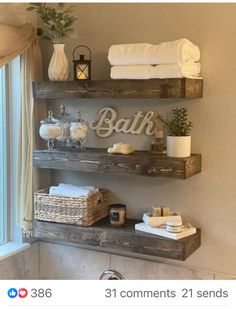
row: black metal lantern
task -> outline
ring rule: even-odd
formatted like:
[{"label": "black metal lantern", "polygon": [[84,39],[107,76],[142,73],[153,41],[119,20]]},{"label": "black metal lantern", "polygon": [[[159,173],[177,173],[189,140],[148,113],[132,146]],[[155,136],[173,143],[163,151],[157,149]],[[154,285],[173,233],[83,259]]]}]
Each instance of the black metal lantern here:
[{"label": "black metal lantern", "polygon": [[[74,48],[73,52],[74,72],[74,80],[90,80],[91,78],[91,51],[87,46],[83,45],[80,45]],[[89,60],[85,59],[85,55],[83,54],[79,54],[78,52],[79,58],[80,59],[75,59],[75,51],[81,48],[86,48],[89,52]]]}]

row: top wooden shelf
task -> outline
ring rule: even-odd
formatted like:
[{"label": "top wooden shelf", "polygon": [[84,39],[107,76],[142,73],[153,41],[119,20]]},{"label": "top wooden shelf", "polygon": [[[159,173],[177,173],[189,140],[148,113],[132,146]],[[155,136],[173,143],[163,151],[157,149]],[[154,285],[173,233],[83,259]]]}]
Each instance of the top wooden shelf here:
[{"label": "top wooden shelf", "polygon": [[118,99],[141,98],[201,98],[203,94],[203,80],[201,79],[174,78],[172,79],[161,79],[139,80],[101,80],[71,81],[35,81],[33,84],[33,91],[34,99],[62,99],[85,98],[111,98]]}]

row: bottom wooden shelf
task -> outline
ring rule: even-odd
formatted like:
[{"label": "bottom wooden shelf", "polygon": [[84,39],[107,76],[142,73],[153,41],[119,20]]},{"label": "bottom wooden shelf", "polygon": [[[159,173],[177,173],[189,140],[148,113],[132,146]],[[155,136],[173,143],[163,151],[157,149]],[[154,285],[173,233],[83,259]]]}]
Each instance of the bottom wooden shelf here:
[{"label": "bottom wooden shelf", "polygon": [[112,252],[115,249],[124,252],[132,252],[146,255],[155,256],[179,260],[184,260],[193,253],[196,249],[200,247],[201,239],[201,233],[200,229],[197,229],[197,233],[179,240],[174,240],[134,230],[134,224],[141,222],[137,220],[128,219],[125,226],[117,228],[110,225],[107,218],[106,218],[89,227],[84,227],[66,224],[37,221],[34,222],[34,237],[40,240],[56,241],[79,244],[80,245],[88,245],[96,247],[105,248]]}]

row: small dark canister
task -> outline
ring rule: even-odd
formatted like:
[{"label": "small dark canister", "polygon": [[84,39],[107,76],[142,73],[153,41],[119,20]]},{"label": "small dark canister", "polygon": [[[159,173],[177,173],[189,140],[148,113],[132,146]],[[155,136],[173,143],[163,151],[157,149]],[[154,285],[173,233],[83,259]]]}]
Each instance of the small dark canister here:
[{"label": "small dark canister", "polygon": [[124,225],[125,224],[126,216],[126,205],[122,204],[114,204],[110,205],[110,224],[115,227],[120,227]]}]

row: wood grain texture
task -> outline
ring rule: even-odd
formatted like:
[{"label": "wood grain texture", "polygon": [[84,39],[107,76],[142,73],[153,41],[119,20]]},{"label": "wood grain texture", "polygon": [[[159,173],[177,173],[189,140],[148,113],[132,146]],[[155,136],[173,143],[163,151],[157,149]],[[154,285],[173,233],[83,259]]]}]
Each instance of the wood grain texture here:
[{"label": "wood grain texture", "polygon": [[201,79],[174,78],[172,79],[162,79],[140,80],[99,80],[97,81],[93,80],[87,81],[35,81],[33,84],[33,91],[34,99],[61,99],[84,98],[114,98],[118,99],[139,98],[201,98],[203,93],[203,80]]},{"label": "wood grain texture", "polygon": [[126,252],[131,252],[179,260],[184,260],[194,252],[199,247],[201,242],[200,229],[197,229],[197,233],[179,240],[174,240],[142,232],[136,231],[133,226],[141,221],[129,219],[124,227],[115,228],[110,226],[108,219],[103,219],[91,227],[82,227],[78,226],[40,221],[34,221],[34,237],[40,240],[53,241],[59,241],[63,243],[72,243],[110,249],[114,249]]},{"label": "wood grain texture", "polygon": [[146,151],[137,151],[131,155],[109,154],[106,149],[96,148],[88,148],[83,152],[79,152],[76,150],[55,150],[51,151],[47,150],[35,150],[33,154],[33,163],[36,168],[46,168],[67,170],[89,172],[138,175],[156,177],[160,176],[177,178],[181,179],[185,179],[198,173],[201,171],[201,154],[193,154],[189,157],[185,158],[176,158],[168,157],[165,155],[153,155]]}]

